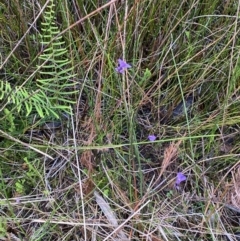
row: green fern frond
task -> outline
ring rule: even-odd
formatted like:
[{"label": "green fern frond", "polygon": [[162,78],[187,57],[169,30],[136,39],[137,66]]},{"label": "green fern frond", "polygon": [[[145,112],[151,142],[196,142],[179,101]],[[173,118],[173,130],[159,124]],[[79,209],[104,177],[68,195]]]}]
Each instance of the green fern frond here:
[{"label": "green fern frond", "polygon": [[37,80],[32,82],[31,86],[18,86],[12,87],[10,83],[6,81],[0,80],[0,101],[2,101],[2,110],[6,108],[13,113],[16,109],[18,113],[25,114],[26,117],[32,112],[38,113],[38,115],[42,118],[46,116],[52,116],[58,118],[60,113],[63,112],[71,113],[70,105],[75,103],[68,97],[76,93],[75,88],[75,83],[72,81],[75,76],[73,73],[73,68],[71,65],[71,60],[68,59],[67,54],[68,50],[64,47],[65,43],[62,37],[57,35],[60,33],[55,21],[55,6],[52,0],[49,5],[44,15],[45,22],[42,23],[42,32],[40,36],[42,46],[46,46],[43,52],[39,57],[39,62],[36,73],[40,76]]},{"label": "green fern frond", "polygon": [[[11,111],[13,114],[15,109],[19,114],[21,111],[25,111],[24,112],[27,117],[33,110],[37,111],[37,112],[42,119],[46,116],[52,115],[57,118],[59,118],[59,116],[54,106],[53,107],[49,101],[49,99],[42,90],[33,91],[29,91],[28,89],[22,87],[22,88],[17,87],[13,88],[12,89],[11,85],[7,82],[0,81],[0,101],[3,101],[2,100],[6,102],[4,111],[8,107],[6,106],[11,106]],[[7,97],[7,99],[4,98]]]},{"label": "green fern frond", "polygon": [[61,108],[66,109],[67,113],[69,104],[73,104],[74,102],[66,98],[70,95],[75,93],[74,86],[76,85],[71,80],[76,75],[72,74],[74,68],[70,66],[71,62],[66,56],[67,54],[67,50],[64,46],[65,43],[62,36],[57,36],[60,32],[55,22],[55,9],[54,11],[55,5],[51,0],[45,15],[45,21],[42,25],[41,44],[46,47],[43,52],[39,57],[39,65],[38,65],[40,77],[37,81],[37,85],[40,89],[45,91],[51,100],[56,106],[61,105]]}]

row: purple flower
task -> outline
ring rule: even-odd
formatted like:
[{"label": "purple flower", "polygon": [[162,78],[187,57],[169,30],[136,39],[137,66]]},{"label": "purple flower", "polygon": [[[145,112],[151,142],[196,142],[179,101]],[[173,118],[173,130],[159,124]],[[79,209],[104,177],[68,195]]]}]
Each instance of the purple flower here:
[{"label": "purple flower", "polygon": [[149,141],[155,141],[156,140],[156,136],[154,135],[149,135],[148,138]]},{"label": "purple flower", "polygon": [[122,59],[118,59],[118,67],[114,69],[117,71],[117,72],[123,74],[126,69],[131,68],[131,65],[130,65],[123,60]]},{"label": "purple flower", "polygon": [[178,188],[181,182],[185,181],[187,178],[182,172],[178,172],[177,175],[176,179],[175,186]]}]

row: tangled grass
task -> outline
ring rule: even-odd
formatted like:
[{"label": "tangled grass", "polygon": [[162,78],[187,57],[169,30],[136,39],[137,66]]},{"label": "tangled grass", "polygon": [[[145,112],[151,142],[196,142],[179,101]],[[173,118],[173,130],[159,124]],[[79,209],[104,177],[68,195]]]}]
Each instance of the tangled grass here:
[{"label": "tangled grass", "polygon": [[[55,115],[41,117],[36,110],[27,115],[24,111],[16,112],[12,103],[6,108],[6,103],[1,102],[0,127],[0,211],[0,240],[144,240],[149,241],[188,240],[239,240],[239,224],[240,202],[239,189],[240,179],[239,156],[239,91],[240,87],[239,46],[239,2],[216,0],[163,1],[153,0],[71,1],[63,0],[56,3],[56,22],[67,49],[66,55],[73,75],[68,76],[71,87],[68,98],[71,108],[69,113],[61,112],[58,119]],[[0,4],[1,32],[1,80],[15,86],[24,86],[31,92],[38,76],[37,61],[43,50],[40,39],[42,17],[50,1],[14,1],[9,4],[4,0]],[[187,178],[176,185],[176,179],[178,172]],[[124,60],[128,65],[118,66],[118,59]]]}]

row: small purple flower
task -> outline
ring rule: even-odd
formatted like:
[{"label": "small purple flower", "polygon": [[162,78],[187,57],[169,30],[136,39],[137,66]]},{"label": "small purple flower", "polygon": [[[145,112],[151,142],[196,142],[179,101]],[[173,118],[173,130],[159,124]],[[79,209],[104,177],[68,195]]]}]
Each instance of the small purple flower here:
[{"label": "small purple flower", "polygon": [[154,135],[149,135],[148,138],[149,141],[155,141],[156,140],[156,136]]},{"label": "small purple flower", "polygon": [[181,183],[182,182],[186,180],[187,178],[182,172],[178,172],[177,175],[175,183],[175,185],[178,189]]},{"label": "small purple flower", "polygon": [[123,60],[122,59],[118,59],[118,67],[114,69],[117,71],[117,72],[123,74],[126,69],[131,68],[131,65],[130,65]]}]

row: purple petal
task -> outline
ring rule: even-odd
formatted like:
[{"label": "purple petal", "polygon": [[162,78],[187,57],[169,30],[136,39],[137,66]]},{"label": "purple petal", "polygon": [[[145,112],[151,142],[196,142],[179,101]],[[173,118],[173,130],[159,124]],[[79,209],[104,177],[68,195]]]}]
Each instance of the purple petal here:
[{"label": "purple petal", "polygon": [[119,67],[115,68],[115,70],[119,73],[123,74],[124,70],[123,68]]},{"label": "purple petal", "polygon": [[149,141],[155,141],[156,140],[156,136],[154,135],[149,135],[148,138]]},{"label": "purple petal", "polygon": [[179,186],[181,182],[185,181],[187,178],[182,172],[178,172],[177,175],[175,184],[177,185],[175,186]]},{"label": "purple petal", "polygon": [[130,65],[126,62],[124,60],[118,59],[118,63],[121,68],[131,68],[131,65]]},{"label": "purple petal", "polygon": [[118,59],[118,67],[114,69],[117,71],[117,72],[123,74],[124,72],[127,68],[131,68],[131,65],[130,65],[123,60],[122,59]]}]

